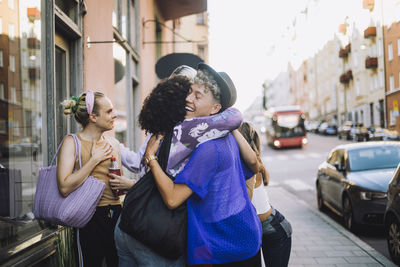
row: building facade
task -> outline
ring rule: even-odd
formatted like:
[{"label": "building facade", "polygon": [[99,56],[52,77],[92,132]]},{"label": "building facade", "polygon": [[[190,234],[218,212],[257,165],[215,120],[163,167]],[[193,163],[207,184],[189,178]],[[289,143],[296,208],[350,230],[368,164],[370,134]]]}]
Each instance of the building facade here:
[{"label": "building facade", "polygon": [[289,105],[292,103],[288,97],[290,94],[290,65],[288,71],[282,72],[272,81],[264,81],[263,86],[264,93],[263,95],[265,99],[265,108],[269,108],[279,106],[285,105]]},{"label": "building facade", "polygon": [[[338,86],[338,78],[342,68],[341,62],[337,57],[335,52],[339,46],[339,41],[335,38],[326,43],[323,48],[318,51],[312,58],[308,59],[306,75],[307,74],[307,84],[303,86],[309,89],[309,95],[308,105],[310,109],[309,114],[309,120],[326,121],[333,124],[337,124],[339,108],[339,104],[338,97],[339,93]],[[304,88],[303,92],[307,92]]]},{"label": "building facade", "polygon": [[183,17],[175,20],[175,27],[177,34],[175,37],[175,41],[176,41],[174,49],[176,53],[184,52],[188,52],[199,56],[204,62],[209,63],[208,53],[209,55],[208,38],[209,35],[208,30],[208,16],[206,12],[196,14],[192,15]]},{"label": "building facade", "polygon": [[[43,221],[35,220],[32,211],[38,172],[40,168],[49,164],[59,143],[66,133],[79,131],[79,125],[70,117],[64,116],[60,103],[65,99],[88,90],[101,91],[113,101],[118,117],[114,131],[108,132],[131,149],[136,149],[142,144],[143,134],[137,126],[137,118],[142,102],[159,80],[155,72],[155,66],[159,58],[176,51],[200,54],[202,58],[208,59],[208,24],[202,25],[203,32],[185,39],[202,40],[203,50],[198,45],[196,50],[185,48],[178,48],[176,20],[191,15],[195,17],[198,12],[206,16],[206,1],[168,1],[167,5],[162,0],[120,0],[108,1],[86,0],[2,0],[0,6],[0,192],[0,265],[36,266],[75,266],[73,248],[73,232],[71,228],[50,225]],[[181,27],[188,27],[186,22],[181,22]]]},{"label": "building facade", "polygon": [[[333,38],[327,41],[325,45],[296,69],[289,71],[290,94],[285,97],[291,100],[291,104],[300,105],[307,115],[308,120],[325,121],[340,125],[347,121],[361,123],[365,126],[389,126],[397,129],[398,111],[398,99],[399,78],[398,45],[399,47],[398,18],[395,14],[400,8],[398,1],[367,0],[369,1],[361,1],[357,19],[350,17],[346,17],[344,23],[339,26],[339,32],[332,33]],[[269,83],[268,88],[274,88],[277,79]],[[384,24],[388,26],[383,30]],[[269,98],[274,99],[273,94]]]},{"label": "building facade", "polygon": [[[385,93],[387,127],[392,130],[395,130],[400,133],[400,126],[399,107],[398,107],[400,100],[400,21],[399,17],[394,15],[385,17],[383,30],[385,58],[384,56],[385,71],[385,80],[386,84]],[[385,2],[384,8],[385,14],[396,14],[396,12],[400,12],[400,3],[395,3]]]}]

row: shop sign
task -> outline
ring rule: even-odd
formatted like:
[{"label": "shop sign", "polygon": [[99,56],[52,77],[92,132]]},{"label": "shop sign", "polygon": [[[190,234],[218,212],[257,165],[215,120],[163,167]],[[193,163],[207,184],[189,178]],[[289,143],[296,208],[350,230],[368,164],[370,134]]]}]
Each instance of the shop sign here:
[{"label": "shop sign", "polygon": [[397,100],[393,100],[393,116],[398,117],[399,115],[398,101]]}]

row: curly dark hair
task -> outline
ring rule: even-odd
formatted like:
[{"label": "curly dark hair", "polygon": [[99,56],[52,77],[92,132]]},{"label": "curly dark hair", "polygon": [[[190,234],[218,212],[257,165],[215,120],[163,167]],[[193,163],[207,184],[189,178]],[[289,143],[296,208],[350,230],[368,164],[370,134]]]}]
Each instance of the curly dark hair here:
[{"label": "curly dark hair", "polygon": [[190,79],[184,76],[177,75],[163,80],[158,83],[158,84],[146,98],[144,101],[139,117],[139,124],[141,129],[156,135],[161,134],[165,134],[172,130],[175,125],[183,121],[186,114],[186,98],[192,83]]}]

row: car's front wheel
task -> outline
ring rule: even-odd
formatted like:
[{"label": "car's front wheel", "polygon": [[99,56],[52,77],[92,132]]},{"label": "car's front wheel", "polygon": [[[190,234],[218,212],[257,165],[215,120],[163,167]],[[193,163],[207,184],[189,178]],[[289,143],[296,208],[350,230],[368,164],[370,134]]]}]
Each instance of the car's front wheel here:
[{"label": "car's front wheel", "polygon": [[324,204],[321,190],[321,187],[318,182],[317,187],[317,199],[318,209],[323,212],[326,211],[327,208],[326,207]]},{"label": "car's front wheel", "polygon": [[398,220],[394,217],[390,219],[388,226],[386,229],[386,235],[388,247],[389,252],[393,261],[398,265],[400,265],[400,225]]},{"label": "car's front wheel", "polygon": [[356,227],[356,222],[355,224],[354,219],[353,208],[350,199],[346,194],[343,199],[343,218],[345,227],[349,230],[354,232]]}]

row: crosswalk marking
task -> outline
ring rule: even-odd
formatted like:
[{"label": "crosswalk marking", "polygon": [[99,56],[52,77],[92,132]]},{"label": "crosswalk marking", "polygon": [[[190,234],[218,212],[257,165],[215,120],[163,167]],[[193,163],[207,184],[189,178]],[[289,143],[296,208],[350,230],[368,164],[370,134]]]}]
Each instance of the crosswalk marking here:
[{"label": "crosswalk marking", "polygon": [[304,154],[293,154],[292,156],[297,159],[302,159],[306,158],[306,155]]},{"label": "crosswalk marking", "polygon": [[269,181],[268,186],[279,186],[280,184],[280,183],[273,181]]},{"label": "crosswalk marking", "polygon": [[273,161],[274,158],[271,156],[265,156],[261,158],[263,159],[262,160],[265,162]]},{"label": "crosswalk marking", "polygon": [[281,160],[287,160],[289,157],[285,155],[278,155],[276,158],[276,159]]},{"label": "crosswalk marking", "polygon": [[321,161],[325,159],[326,157],[327,156],[323,153],[319,153],[311,152],[309,153],[303,153],[287,154],[271,156],[272,155],[263,156],[262,158],[263,162],[269,162],[278,160],[281,161],[294,159],[297,160],[302,160],[311,158],[316,159],[321,159]]},{"label": "crosswalk marking", "polygon": [[318,153],[312,152],[307,154],[310,155],[308,156],[315,158],[323,158],[324,156]]},{"label": "crosswalk marking", "polygon": [[297,179],[291,179],[289,180],[285,180],[283,183],[291,187],[293,190],[298,191],[314,190],[314,187],[310,186],[311,185],[307,184],[301,180]]}]

